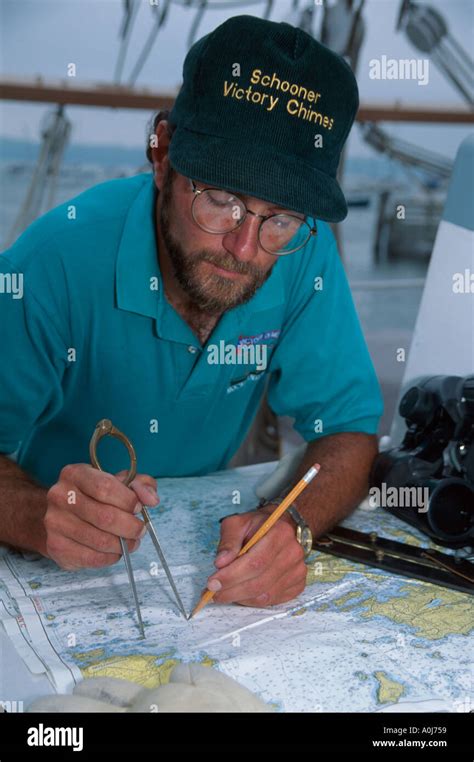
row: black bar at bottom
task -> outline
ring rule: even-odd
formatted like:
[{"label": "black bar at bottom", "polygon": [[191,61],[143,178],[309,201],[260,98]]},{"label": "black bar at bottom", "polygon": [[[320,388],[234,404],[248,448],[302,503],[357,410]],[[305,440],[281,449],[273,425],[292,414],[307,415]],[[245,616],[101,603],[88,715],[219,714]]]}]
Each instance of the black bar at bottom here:
[{"label": "black bar at bottom", "polygon": [[352,714],[348,713],[190,714],[157,714],[46,714],[0,714],[0,762],[16,762],[20,759],[93,759],[108,762],[114,752],[121,758],[137,759],[137,753],[150,752],[158,759],[163,747],[169,750],[195,746],[219,747],[222,753],[231,752],[234,746],[243,746],[250,749],[255,746],[286,746],[310,748],[314,751],[333,752],[338,749],[353,758],[354,752],[369,757],[382,758],[388,753],[395,757],[417,754],[419,759],[448,758],[461,762],[473,762],[472,713],[392,713]]}]

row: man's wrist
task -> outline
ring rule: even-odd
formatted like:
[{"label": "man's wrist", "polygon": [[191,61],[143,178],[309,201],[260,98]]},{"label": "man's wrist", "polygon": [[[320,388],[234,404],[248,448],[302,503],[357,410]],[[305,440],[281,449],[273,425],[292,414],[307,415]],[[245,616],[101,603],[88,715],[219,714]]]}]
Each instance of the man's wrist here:
[{"label": "man's wrist", "polygon": [[44,522],[47,506],[47,490],[31,482],[17,480],[17,484],[12,483],[0,489],[1,501],[5,505],[3,526],[0,535],[0,543],[8,547],[38,553],[47,557],[46,544],[46,531]]},{"label": "man's wrist", "polygon": [[[256,510],[260,512],[266,513],[267,515],[271,515],[279,505],[281,501],[276,500],[276,502],[270,501],[266,501],[258,506]],[[288,523],[296,530],[297,524],[286,510],[282,515],[279,520],[284,520]]]},{"label": "man's wrist", "polygon": [[[313,536],[310,528],[303,517],[299,512],[294,502],[293,502],[280,517],[279,520],[285,520],[290,523],[295,532],[296,539],[303,549],[306,558],[311,552],[313,544]],[[270,515],[285,498],[279,496],[271,501],[261,500],[259,508],[261,510],[270,509],[265,512]]]}]

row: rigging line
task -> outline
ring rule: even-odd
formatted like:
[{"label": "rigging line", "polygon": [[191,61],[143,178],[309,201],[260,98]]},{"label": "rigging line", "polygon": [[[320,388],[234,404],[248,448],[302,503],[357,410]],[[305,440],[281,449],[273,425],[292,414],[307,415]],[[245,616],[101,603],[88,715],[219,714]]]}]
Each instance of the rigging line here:
[{"label": "rigging line", "polygon": [[124,17],[121,30],[119,35],[123,40],[127,35],[127,33],[133,9],[134,0],[123,0],[125,17]]},{"label": "rigging line", "polygon": [[[228,9],[250,5],[262,4],[262,0],[234,0],[215,2],[212,0],[208,0],[208,10],[221,9]],[[172,0],[172,2],[186,8],[195,7],[196,0]]]},{"label": "rigging line", "polygon": [[[358,31],[358,26],[361,20],[362,15],[362,11],[366,0],[360,0],[359,4],[354,14],[353,19],[352,25],[349,37],[346,53],[348,54],[352,51],[355,40],[357,29]],[[355,62],[354,67],[355,69]]]},{"label": "rigging line", "polygon": [[266,19],[270,19],[269,18],[273,9],[274,0],[267,0],[267,2],[265,10],[262,16],[262,18]]},{"label": "rigging line", "polygon": [[64,113],[64,105],[59,105],[53,113],[48,113],[41,123],[41,139],[39,156],[36,162],[25,198],[18,214],[9,232],[7,239],[7,246],[14,242],[18,235],[44,211],[44,197],[49,183],[50,189],[48,203],[52,202],[57,181],[57,177],[63,152],[69,137],[71,126]]},{"label": "rigging line", "polygon": [[157,6],[152,6],[152,11],[156,13],[156,17],[155,22],[133,69],[128,83],[131,88],[134,85],[138,76],[146,61],[151,51],[159,31],[166,19],[171,2],[171,0],[164,0],[163,9],[160,14]]},{"label": "rigging line", "polygon": [[435,64],[456,87],[471,106],[473,102],[473,98],[468,88],[459,78],[457,74],[451,67],[448,62],[449,58],[447,51],[442,51],[438,49],[431,54],[432,59]]},{"label": "rigging line", "polygon": [[455,38],[448,34],[447,38],[453,47],[458,53],[461,60],[464,59],[464,63],[468,68],[471,72],[473,62],[471,57],[469,55]]},{"label": "rigging line", "polygon": [[62,107],[58,111],[59,116],[64,116],[64,120],[59,124],[56,139],[56,148],[50,160],[49,177],[50,186],[49,190],[49,194],[46,201],[46,210],[50,209],[53,207],[57,189],[60,170],[65,149],[69,141],[72,128],[71,122],[66,118]]},{"label": "rigging line", "polygon": [[[125,0],[127,9],[127,14],[121,32],[122,39],[117,59],[114,75],[114,80],[116,84],[120,83],[121,78],[126,55],[132,32],[133,26],[139,11],[140,5],[136,0]],[[131,5],[127,5],[130,1]]]},{"label": "rigging line", "polygon": [[207,7],[207,0],[201,0],[194,19],[188,36],[187,47],[189,51],[189,49],[193,43],[200,23]]},{"label": "rigging line", "polygon": [[472,85],[474,81],[473,70],[473,63],[472,59],[470,65],[466,65],[458,55],[456,48],[452,45],[453,39],[449,36],[448,36],[438,44],[436,50],[443,58],[446,65],[449,65],[453,72],[456,72],[457,77],[464,80],[466,86]]}]

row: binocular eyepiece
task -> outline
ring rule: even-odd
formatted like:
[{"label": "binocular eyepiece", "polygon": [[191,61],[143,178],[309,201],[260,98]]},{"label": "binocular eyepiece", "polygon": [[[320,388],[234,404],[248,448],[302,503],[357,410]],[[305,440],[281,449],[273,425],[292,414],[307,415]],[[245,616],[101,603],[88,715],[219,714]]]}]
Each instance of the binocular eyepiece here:
[{"label": "binocular eyepiece", "polygon": [[378,489],[381,507],[391,510],[402,519],[415,526],[441,545],[460,547],[472,545],[474,538],[474,377],[436,376],[422,378],[403,395],[399,405],[399,413],[405,420],[408,429],[400,446],[379,454],[374,462],[370,479],[371,489]]}]

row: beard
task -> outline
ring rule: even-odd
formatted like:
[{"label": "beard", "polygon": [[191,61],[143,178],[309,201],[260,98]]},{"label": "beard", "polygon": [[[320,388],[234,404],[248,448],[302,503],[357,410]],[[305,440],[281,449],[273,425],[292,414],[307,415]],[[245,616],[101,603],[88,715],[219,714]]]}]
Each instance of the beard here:
[{"label": "beard", "polygon": [[[162,237],[165,243],[174,274],[180,286],[197,308],[203,312],[218,315],[250,300],[271,274],[272,268],[264,269],[247,262],[238,261],[228,252],[223,250],[219,253],[206,249],[187,251],[183,248],[172,231],[173,224],[175,217],[172,206],[172,188],[175,172],[172,170],[167,173],[161,193],[161,207],[159,217]],[[227,278],[202,266],[202,262],[208,262],[220,268],[242,274],[244,277],[236,279]]]}]

